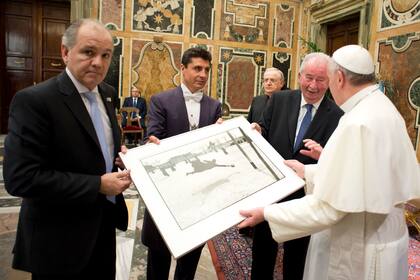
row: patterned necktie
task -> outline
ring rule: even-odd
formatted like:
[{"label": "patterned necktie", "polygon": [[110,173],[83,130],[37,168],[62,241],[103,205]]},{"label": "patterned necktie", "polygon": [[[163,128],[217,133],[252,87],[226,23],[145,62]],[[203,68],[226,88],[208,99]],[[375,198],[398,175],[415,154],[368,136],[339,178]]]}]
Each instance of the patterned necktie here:
[{"label": "patterned necktie", "polygon": [[306,104],[305,106],[307,110],[302,121],[294,146],[294,152],[296,152],[300,146],[301,142],[303,141],[303,137],[304,137],[307,130],[310,125],[312,118],[312,111],[313,105],[311,104]]},{"label": "patterned necktie", "polygon": [[[104,129],[98,103],[94,92],[87,92],[83,95],[88,99],[90,107],[90,116],[94,126],[100,145],[103,157],[105,159],[106,167],[106,173],[112,172],[113,163],[111,155],[110,155],[108,146],[106,142],[105,130]],[[107,199],[115,204],[115,196],[107,196]]]}]

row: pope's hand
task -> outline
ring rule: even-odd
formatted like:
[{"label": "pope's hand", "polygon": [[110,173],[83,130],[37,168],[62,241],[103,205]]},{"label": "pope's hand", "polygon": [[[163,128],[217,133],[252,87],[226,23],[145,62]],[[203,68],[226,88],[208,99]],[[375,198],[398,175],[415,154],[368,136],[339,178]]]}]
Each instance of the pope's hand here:
[{"label": "pope's hand", "polygon": [[304,178],[304,174],[305,168],[304,164],[296,160],[286,160],[285,159],[284,164],[294,170],[296,173],[300,178]]},{"label": "pope's hand", "polygon": [[261,208],[257,208],[249,210],[240,210],[240,212],[239,213],[243,216],[247,218],[239,224],[238,227],[239,229],[247,227],[252,227],[264,221],[264,207],[259,207]]}]

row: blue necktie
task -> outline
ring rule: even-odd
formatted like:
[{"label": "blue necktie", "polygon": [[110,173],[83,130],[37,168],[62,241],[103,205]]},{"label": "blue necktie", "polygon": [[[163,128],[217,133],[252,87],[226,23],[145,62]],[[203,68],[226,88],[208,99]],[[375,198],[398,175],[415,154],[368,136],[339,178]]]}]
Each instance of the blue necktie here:
[{"label": "blue necktie", "polygon": [[[113,163],[112,158],[110,155],[108,146],[106,142],[105,130],[104,129],[98,103],[94,92],[87,92],[83,94],[88,99],[90,107],[90,114],[100,145],[103,157],[104,157],[106,165],[106,172],[108,173],[112,171]],[[115,204],[115,196],[107,196],[107,199]]]},{"label": "blue necktie", "polygon": [[[137,98],[133,98],[133,107],[137,107]],[[132,118],[135,118],[136,117],[136,113],[134,111],[132,114]]]},{"label": "blue necktie", "polygon": [[312,117],[312,111],[313,105],[311,104],[306,104],[305,106],[307,110],[302,121],[294,146],[294,152],[296,152],[300,146],[300,145],[307,130],[310,125]]}]

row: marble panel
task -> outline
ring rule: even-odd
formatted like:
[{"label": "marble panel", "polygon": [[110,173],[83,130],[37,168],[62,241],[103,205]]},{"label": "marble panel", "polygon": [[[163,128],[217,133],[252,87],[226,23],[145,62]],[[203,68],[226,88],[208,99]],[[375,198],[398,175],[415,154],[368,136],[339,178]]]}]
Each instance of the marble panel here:
[{"label": "marble panel", "polygon": [[378,50],[377,63],[379,67],[378,71],[380,78],[385,83],[385,93],[395,105],[405,120],[408,132],[413,144],[417,151],[417,157],[420,163],[420,146],[419,142],[420,135],[419,124],[420,103],[418,95],[419,91],[419,83],[420,75],[419,71],[420,51],[420,33],[410,34],[401,35],[409,38],[396,40],[397,42],[404,41],[405,44],[395,43],[395,36],[378,42]]},{"label": "marble panel", "polygon": [[215,12],[215,7],[214,9],[215,1],[213,0],[193,0],[192,7],[191,6],[192,11],[191,16],[191,37],[209,39],[213,39],[214,20]]},{"label": "marble panel", "polygon": [[233,0],[222,0],[223,8],[221,12],[220,37],[221,40],[243,42],[261,44],[267,44],[268,29],[269,5],[270,5],[268,1]]},{"label": "marble panel", "polygon": [[100,21],[106,25],[106,26],[112,30],[124,30],[124,16],[125,0],[103,0],[99,2],[99,15]]},{"label": "marble panel", "polygon": [[393,28],[409,24],[420,21],[420,1],[416,0],[382,0],[382,5],[380,11],[379,29],[381,30]]},{"label": "marble panel", "polygon": [[[143,45],[139,54],[134,52],[140,50],[133,45],[138,40],[133,40],[132,63],[133,61],[131,84],[135,85],[140,90],[141,94],[146,100],[147,104],[149,102],[152,95],[177,86],[180,84],[180,63],[182,51],[182,44],[178,43],[161,43],[149,42]],[[133,59],[137,57],[137,62]]]},{"label": "marble panel", "polygon": [[248,111],[253,97],[259,94],[261,90],[261,84],[262,72],[265,66],[266,56],[266,52],[259,51],[239,49],[221,48],[219,57],[220,65],[218,74],[222,82],[218,87],[220,91],[220,98],[222,101],[222,108],[224,116],[233,115],[246,114]]},{"label": "marble panel", "polygon": [[275,6],[274,25],[274,36],[273,45],[277,47],[289,48],[293,48],[293,29],[295,18],[295,10],[297,9],[289,4],[279,4]]},{"label": "marble panel", "polygon": [[132,30],[143,31],[156,32],[178,34],[183,34],[184,0],[132,0],[132,5],[133,9],[132,14]]},{"label": "marble panel", "polygon": [[273,67],[278,68],[283,73],[285,81],[285,83],[290,89],[291,69],[291,62],[292,58],[291,54],[282,52],[276,52],[274,53],[273,54]]},{"label": "marble panel", "polygon": [[114,50],[112,58],[109,69],[104,81],[114,87],[114,89],[118,92],[118,96],[121,97],[122,93],[123,77],[123,57],[122,52],[124,48],[124,38],[118,37],[114,37]]}]

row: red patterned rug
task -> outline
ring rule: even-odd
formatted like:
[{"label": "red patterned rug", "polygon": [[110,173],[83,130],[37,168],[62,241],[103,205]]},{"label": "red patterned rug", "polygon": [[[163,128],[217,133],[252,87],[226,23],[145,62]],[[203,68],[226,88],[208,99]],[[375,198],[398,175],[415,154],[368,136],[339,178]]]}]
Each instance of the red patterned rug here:
[{"label": "red patterned rug", "polygon": [[[248,237],[244,237],[240,235],[237,229],[233,227],[209,241],[208,245],[219,280],[227,280],[250,279],[251,269],[251,258],[252,254],[251,250],[252,246],[252,239]],[[408,280],[420,280],[420,243],[416,235],[417,240],[413,238],[410,238],[409,249],[409,275]],[[280,246],[274,277],[274,279],[282,280],[282,255],[283,253],[281,245]]]}]

